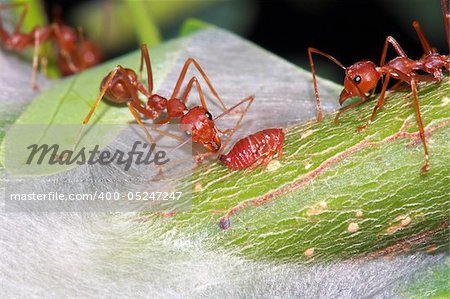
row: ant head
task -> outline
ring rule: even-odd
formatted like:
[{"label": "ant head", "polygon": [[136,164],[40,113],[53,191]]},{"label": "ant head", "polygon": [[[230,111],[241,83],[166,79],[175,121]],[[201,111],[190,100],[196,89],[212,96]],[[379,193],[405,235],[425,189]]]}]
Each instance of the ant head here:
[{"label": "ant head", "polygon": [[212,117],[211,113],[201,106],[191,108],[181,119],[180,122],[181,125],[187,125],[191,130],[185,131],[185,134],[192,138],[192,141],[200,143],[210,152],[216,152],[220,149],[221,145],[221,141],[216,131],[215,124]]},{"label": "ant head", "polygon": [[380,75],[375,64],[370,61],[361,61],[352,65],[346,69],[346,76],[344,80],[344,89],[341,93],[339,101],[341,105],[350,97],[357,96],[364,97],[365,93],[375,88],[380,78]]}]

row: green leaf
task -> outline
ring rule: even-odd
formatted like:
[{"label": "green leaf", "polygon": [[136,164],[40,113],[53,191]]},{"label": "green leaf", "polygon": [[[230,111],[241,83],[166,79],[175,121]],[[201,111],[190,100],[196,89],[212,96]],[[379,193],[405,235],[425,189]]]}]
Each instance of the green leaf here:
[{"label": "green leaf", "polygon": [[[410,250],[424,250],[431,246],[448,251],[449,233],[449,199],[450,159],[449,155],[450,113],[448,97],[450,93],[450,84],[447,77],[439,84],[420,85],[421,110],[428,130],[428,144],[431,156],[430,170],[426,175],[420,175],[420,168],[424,161],[424,155],[418,134],[410,97],[404,92],[389,94],[385,105],[370,128],[360,134],[355,131],[356,126],[367,120],[370,115],[373,103],[369,102],[345,114],[339,126],[333,125],[333,116],[329,115],[319,124],[312,122],[288,128],[280,168],[274,171],[255,170],[251,172],[231,171],[218,164],[204,166],[194,173],[194,184],[200,191],[193,197],[193,212],[176,214],[166,225],[168,229],[174,228],[208,236],[206,243],[215,248],[225,248],[251,258],[290,261],[322,260],[362,257],[371,257]],[[231,222],[230,229],[223,231],[218,225],[224,219]],[[403,139],[402,134],[416,134]]]},{"label": "green leaf", "polygon": [[138,34],[139,39],[141,43],[145,42],[149,46],[153,46],[157,44],[161,41],[161,35],[159,31],[158,27],[155,22],[152,18],[147,12],[147,4],[143,1],[127,0],[128,7],[133,18],[132,18],[135,24],[135,29]]},{"label": "green leaf", "polygon": [[[173,240],[186,238],[205,249],[224,251],[251,259],[294,262],[333,260],[352,258],[364,260],[382,255],[427,249],[446,250],[449,240],[449,168],[449,125],[450,113],[448,96],[450,88],[447,76],[441,84],[421,84],[419,94],[424,124],[433,131],[427,134],[431,161],[430,170],[424,177],[418,173],[424,157],[421,143],[409,146],[411,139],[393,139],[406,120],[407,132],[414,134],[417,130],[410,96],[405,92],[391,93],[370,129],[358,134],[354,128],[367,120],[373,107],[373,100],[343,115],[339,126],[334,126],[331,114],[319,124],[312,122],[291,126],[287,129],[284,155],[279,169],[272,171],[231,172],[219,163],[202,165],[194,174],[194,182],[181,182],[180,188],[197,187],[198,192],[194,194],[192,211],[177,214],[162,221],[160,215],[142,215],[146,222],[137,222],[138,229],[147,228],[151,231],[150,238],[160,235],[169,243]],[[193,55],[210,67],[204,68],[229,105],[244,95],[256,93],[257,99],[248,118],[260,126],[282,126],[304,111],[303,118],[314,115],[314,101],[310,74],[298,69],[258,48],[219,30],[205,30],[185,38],[162,44],[150,50],[154,69],[156,89],[168,94],[185,58]],[[21,124],[34,123],[81,123],[97,95],[100,81],[117,63],[138,70],[140,53],[136,52],[58,82],[55,87],[41,94],[16,122]],[[93,123],[126,123],[132,121],[128,110],[102,102],[93,119]],[[330,112],[331,102],[336,102],[338,91],[335,85],[320,80],[319,85],[326,107]],[[219,229],[219,221],[228,215],[231,222],[230,230]],[[149,240],[144,237],[133,242],[143,245],[132,247],[140,252],[149,244]],[[244,136],[256,130],[244,126],[240,131]],[[348,230],[350,223],[356,223],[359,227],[352,233]],[[192,99],[191,106],[199,99]]]},{"label": "green leaf", "polygon": [[[420,85],[419,97],[425,125],[430,128],[442,124],[446,124],[427,135],[431,159],[430,171],[421,177],[419,170],[424,158],[421,144],[409,148],[410,138],[391,140],[405,124],[409,133],[417,131],[411,100],[404,92],[390,94],[372,126],[361,134],[355,131],[356,126],[365,122],[371,113],[373,100],[341,116],[341,125],[334,126],[331,115],[319,124],[312,122],[287,129],[283,158],[280,169],[270,172],[259,169],[246,173],[230,171],[218,163],[205,165],[194,173],[194,182],[180,187],[189,188],[193,185],[200,185],[202,190],[194,195],[192,213],[179,213],[164,224],[166,228],[181,227],[188,232],[208,236],[206,244],[214,248],[226,248],[249,257],[261,259],[297,261],[308,260],[304,253],[314,247],[314,258],[322,260],[381,254],[389,248],[401,248],[402,244],[417,235],[426,235],[424,239],[410,245],[413,249],[423,249],[430,245],[443,246],[448,243],[448,192],[450,169],[442,165],[449,165],[448,144],[450,109],[442,109],[448,106],[449,83],[446,77],[441,84]],[[17,120],[17,124],[34,123],[81,123],[97,95],[99,82],[117,63],[138,70],[140,53],[133,53],[64,80],[54,88],[40,95]],[[184,47],[199,49],[199,40],[208,43],[213,56],[217,53],[212,37],[217,37],[217,47],[222,47],[226,35],[216,30],[207,30],[186,38],[178,39],[151,49],[156,84],[163,83],[168,71],[174,68],[176,78],[181,65],[173,66]],[[102,102],[90,123],[125,123],[133,121],[127,110]],[[222,231],[217,224],[227,215],[232,224],[230,230]],[[223,71],[221,85],[235,77]],[[257,56],[259,52],[268,61],[271,57],[257,49],[250,55]],[[358,224],[357,232],[351,233],[347,230],[350,224]],[[248,45],[244,43],[235,53],[246,53]],[[260,62],[255,61],[260,74],[264,73]],[[254,109],[261,109],[264,103],[259,101]],[[228,49],[216,58],[235,51]],[[227,45],[238,44],[231,38]],[[286,74],[286,70],[278,66],[281,74]],[[359,210],[364,215],[360,218],[356,214]],[[273,72],[275,63],[269,63]],[[174,86],[172,77],[168,86]],[[249,57],[242,57],[251,64]],[[255,75],[249,73],[249,81]],[[289,96],[285,94],[285,105]]]}]

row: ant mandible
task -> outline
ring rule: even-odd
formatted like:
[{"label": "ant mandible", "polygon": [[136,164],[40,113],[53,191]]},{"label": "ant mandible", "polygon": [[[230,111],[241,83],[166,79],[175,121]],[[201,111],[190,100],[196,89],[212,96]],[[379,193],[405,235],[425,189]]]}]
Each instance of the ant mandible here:
[{"label": "ant mandible", "polygon": [[[33,89],[37,89],[36,78],[39,61],[39,47],[44,43],[48,41],[54,41],[58,50],[57,61],[59,67],[63,75],[68,75],[82,71],[99,63],[102,59],[101,51],[96,47],[94,43],[84,37],[80,31],[78,32],[69,26],[65,25],[59,20],[47,26],[36,26],[28,33],[21,32],[21,28],[29,8],[27,3],[11,3],[7,4],[0,4],[0,10],[13,9],[17,7],[24,7],[20,15],[19,20],[11,34],[4,28],[0,18],[0,39],[2,43],[7,49],[21,53],[26,48],[30,46],[34,47],[33,54],[33,67],[31,83]],[[45,53],[41,58],[41,66],[46,70],[47,60]]]},{"label": "ant mandible", "polygon": [[[179,118],[180,129],[194,142],[200,143],[210,154],[219,152],[222,142],[217,133],[228,134],[225,144],[227,143],[241,123],[254,99],[253,95],[243,99],[230,108],[226,107],[198,62],[192,58],[187,58],[171,95],[169,99],[153,93],[153,78],[150,57],[146,44],[141,44],[141,50],[140,73],[142,74],[144,62],[146,67],[148,84],[148,89],[138,80],[138,76],[134,70],[117,65],[102,81],[100,85],[100,92],[91,109],[83,121],[83,126],[87,124],[100,102],[103,98],[113,103],[120,104],[126,104],[134,118],[144,131],[150,143],[154,143],[154,139],[148,131],[140,117],[139,113],[152,120],[156,120],[156,124],[160,125]],[[200,83],[195,76],[190,79],[181,97],[177,98],[188,69],[190,65],[194,65],[201,75],[211,91],[222,107],[223,112],[218,116],[214,118],[208,110],[203,92]],[[232,129],[220,130],[215,125],[216,120],[231,112],[247,101],[247,106]],[[188,96],[195,83],[199,94],[201,105],[188,109],[186,105]],[[143,106],[138,96],[138,92],[146,97],[147,103]],[[167,115],[164,119],[157,120],[164,111]],[[182,138],[165,133],[184,142]],[[190,129],[185,130],[186,126]],[[163,134],[165,132],[157,131]],[[202,159],[205,155],[198,159]]]},{"label": "ant mandible", "polygon": [[[384,78],[382,87],[378,101],[368,122],[364,125],[358,126],[357,130],[361,131],[367,128],[373,121],[379,108],[383,106],[386,92],[390,78],[409,84],[413,94],[415,111],[421,139],[424,147],[425,157],[425,162],[421,169],[422,174],[428,171],[429,165],[429,156],[425,137],[424,128],[419,107],[417,92],[417,83],[421,81],[427,81],[438,82],[442,80],[442,68],[449,70],[450,66],[450,55],[439,55],[429,44],[418,22],[414,21],[413,26],[417,33],[425,53],[419,60],[413,60],[409,58],[396,40],[391,35],[386,38],[381,58],[380,66],[376,66],[373,62],[366,60],[357,62],[349,67],[346,67],[334,57],[319,50],[314,48],[308,48],[308,52],[313,80],[314,89],[316,98],[317,114],[317,121],[321,121],[323,117],[320,102],[312,54],[315,53],[324,56],[339,66],[345,71],[344,88],[340,95],[339,102],[341,105],[348,99],[352,97],[360,97],[361,100],[340,109],[334,119],[337,124],[340,113],[344,111],[359,105],[368,99],[366,93],[373,93],[380,79]],[[449,31],[450,21],[447,0],[441,0],[441,5],[444,18],[446,37],[450,47]],[[396,50],[398,56],[391,60],[385,63],[386,55],[389,44]],[[427,75],[420,75],[415,71],[423,71]]]}]

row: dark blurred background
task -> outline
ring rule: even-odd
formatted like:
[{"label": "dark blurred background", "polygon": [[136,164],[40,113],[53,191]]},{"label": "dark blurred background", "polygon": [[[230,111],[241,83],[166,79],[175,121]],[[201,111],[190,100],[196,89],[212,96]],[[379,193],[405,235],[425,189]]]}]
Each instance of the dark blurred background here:
[{"label": "dark blurred background", "polygon": [[[149,19],[153,20],[160,31],[163,41],[177,36],[179,28],[187,18],[197,18],[234,32],[302,67],[308,69],[307,47],[315,47],[334,56],[346,66],[360,59],[370,59],[378,64],[385,38],[389,35],[393,35],[411,58],[419,58],[422,52],[420,44],[411,25],[413,20],[419,20],[430,43],[441,53],[448,53],[448,47],[445,39],[440,0],[259,0],[192,0],[188,1],[138,0],[94,0],[72,1],[44,0],[45,8],[50,18],[55,7],[61,7],[63,21],[75,27],[82,26],[88,36],[97,41],[107,53],[111,57],[136,49],[139,44],[139,38],[132,33],[137,31],[134,26],[140,26],[134,21],[134,17],[125,4],[134,1],[146,6]],[[318,58],[318,71],[320,75],[341,81],[340,69]]]}]

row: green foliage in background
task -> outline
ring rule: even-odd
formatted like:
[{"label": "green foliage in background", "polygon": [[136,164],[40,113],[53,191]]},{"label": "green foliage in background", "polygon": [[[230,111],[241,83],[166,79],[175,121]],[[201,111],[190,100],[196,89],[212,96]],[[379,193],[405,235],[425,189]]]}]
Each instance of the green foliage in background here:
[{"label": "green foliage in background", "polygon": [[157,26],[153,19],[149,17],[147,10],[147,6],[144,1],[126,0],[130,13],[132,14],[132,18],[135,23],[135,28],[139,38],[140,42],[146,42],[149,46],[153,46],[157,44],[161,41],[161,35]]},{"label": "green foliage in background", "polygon": [[[207,243],[214,247],[224,247],[250,257],[288,261],[308,260],[304,251],[314,247],[314,257],[318,259],[347,258],[366,254],[387,248],[416,235],[438,229],[438,233],[416,245],[418,250],[431,245],[443,246],[448,243],[449,185],[450,171],[448,150],[449,124],[429,134],[428,141],[431,159],[430,171],[421,177],[419,170],[424,160],[422,145],[408,146],[412,140],[408,138],[382,142],[404,127],[405,132],[418,132],[410,97],[405,92],[391,93],[372,126],[361,134],[355,131],[356,126],[367,120],[372,110],[373,100],[344,114],[339,125],[334,125],[330,116],[320,123],[303,124],[287,129],[281,168],[273,171],[255,170],[251,172],[233,172],[218,163],[204,165],[193,174],[194,181],[184,186],[200,185],[202,191],[194,194],[192,213],[179,213],[164,223],[167,229],[178,228],[195,235],[199,233],[208,235]],[[98,94],[98,81],[118,64],[138,69],[140,53],[136,52],[60,81],[54,88],[39,95],[18,119],[16,124],[81,124]],[[424,124],[430,127],[450,120],[448,97],[450,86],[447,76],[440,84],[421,84],[419,94]],[[151,49],[156,89],[176,61],[189,39],[180,38]],[[123,123],[134,122],[128,110],[101,102],[90,123]],[[241,205],[242,209],[230,215],[231,229],[222,232],[217,223],[233,208]],[[334,162],[324,170],[320,169],[333,159],[358,146],[362,148]],[[254,202],[269,193],[285,190],[271,200]],[[348,231],[349,223],[356,223],[359,227],[354,234]],[[308,182],[298,188],[290,188],[303,180]],[[407,217],[410,222],[404,227],[398,227]],[[355,214],[360,210],[363,214],[361,219]],[[319,169],[320,175],[309,179]],[[374,146],[366,146],[369,141]]]},{"label": "green foliage in background", "polygon": [[181,27],[179,32],[179,36],[183,37],[194,33],[201,30],[213,27],[215,26],[211,24],[195,18],[190,18],[185,21]]},{"label": "green foliage in background", "polygon": [[153,46],[162,40],[177,36],[179,28],[187,18],[198,18],[235,32],[244,32],[248,29],[254,18],[255,11],[253,2],[248,0],[230,0],[226,1],[210,0],[168,1],[145,1],[125,0],[123,1],[87,2],[78,6],[71,16],[72,21],[83,27],[89,36],[107,53],[117,53],[132,48],[136,48],[138,43],[144,41]]},{"label": "green foliage in background", "polygon": [[[24,20],[23,26],[22,28],[24,32],[28,32],[32,30],[36,25],[46,25],[48,22],[44,9],[40,1],[30,0],[13,0],[9,3],[14,4],[21,4],[25,3],[28,5],[29,9],[26,16]],[[18,8],[14,10],[17,20],[20,14],[23,10],[22,7],[18,7]]]}]

